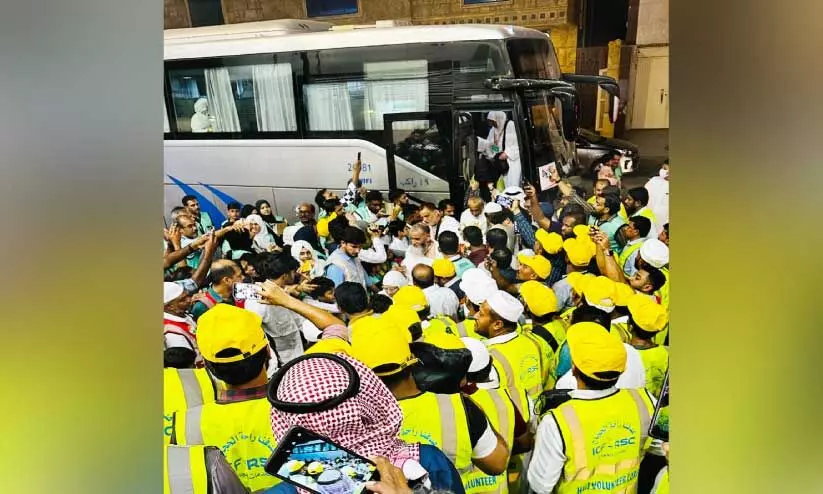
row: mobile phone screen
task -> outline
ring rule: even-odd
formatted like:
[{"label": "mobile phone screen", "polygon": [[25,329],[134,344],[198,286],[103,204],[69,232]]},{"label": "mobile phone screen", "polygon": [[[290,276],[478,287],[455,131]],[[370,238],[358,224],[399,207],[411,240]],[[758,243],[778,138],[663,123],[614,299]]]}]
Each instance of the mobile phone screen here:
[{"label": "mobile phone screen", "polygon": [[664,380],[661,393],[655,409],[654,415],[652,418],[649,434],[653,438],[668,442],[669,438],[669,372],[667,371]]},{"label": "mobile phone screen", "polygon": [[235,300],[243,300],[241,301],[249,300],[260,301],[260,287],[257,285],[249,283],[236,283],[233,288],[233,296]]},{"label": "mobile phone screen", "polygon": [[293,427],[288,432],[270,458],[265,467],[266,472],[294,485],[318,494],[358,494],[364,491],[365,482],[379,479],[374,463],[345,449],[326,438],[300,427]]}]

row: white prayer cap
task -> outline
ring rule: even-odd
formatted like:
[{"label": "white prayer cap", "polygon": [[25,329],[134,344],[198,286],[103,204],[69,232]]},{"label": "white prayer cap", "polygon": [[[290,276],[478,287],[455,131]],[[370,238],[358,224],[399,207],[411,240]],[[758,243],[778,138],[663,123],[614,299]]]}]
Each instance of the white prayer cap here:
[{"label": "white prayer cap", "polygon": [[489,305],[491,309],[503,319],[509,322],[517,323],[523,313],[524,309],[523,305],[514,297],[503,290],[498,290],[491,294],[486,301]]},{"label": "white prayer cap", "polygon": [[172,282],[164,282],[164,305],[168,303],[182,295],[184,291],[183,287],[180,284]]},{"label": "white prayer cap", "polygon": [[661,241],[657,239],[647,239],[641,247],[639,254],[644,261],[655,268],[660,268],[668,264],[669,264],[669,248]]},{"label": "white prayer cap", "polygon": [[405,286],[409,284],[407,278],[401,273],[395,270],[389,270],[384,276],[382,282],[383,286],[396,287],[400,287]]},{"label": "white prayer cap", "polygon": [[525,194],[522,188],[518,186],[511,186],[504,189],[503,194],[513,200],[524,201],[525,199]]},{"label": "white prayer cap", "polygon": [[495,281],[487,272],[477,268],[472,268],[465,271],[462,276],[458,287],[465,293],[467,297],[473,304],[478,305],[482,304],[491,294],[497,290],[497,286]]},{"label": "white prayer cap", "polygon": [[487,214],[492,214],[502,212],[503,209],[501,205],[495,202],[490,202],[485,205],[484,209],[484,213]]}]

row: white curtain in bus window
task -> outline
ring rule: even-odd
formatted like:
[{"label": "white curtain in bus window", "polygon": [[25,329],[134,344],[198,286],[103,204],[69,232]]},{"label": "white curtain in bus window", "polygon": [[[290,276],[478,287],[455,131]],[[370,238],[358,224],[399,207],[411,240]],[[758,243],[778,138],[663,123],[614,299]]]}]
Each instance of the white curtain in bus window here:
[{"label": "white curtain in bus window", "polygon": [[252,66],[252,76],[257,124],[258,131],[292,131],[297,129],[291,65],[286,63],[278,64],[261,64]]},{"label": "white curtain in bus window", "polygon": [[164,102],[164,113],[163,111],[164,119],[164,133],[166,133],[170,132],[170,124],[169,122],[167,109],[165,101]]},{"label": "white curtain in bus window", "polygon": [[343,82],[337,83],[319,83],[304,86],[306,99],[310,130],[334,131],[353,130],[354,126],[348,83]]},{"label": "white curtain in bus window", "polygon": [[209,106],[209,113],[215,118],[213,132],[238,132],[241,130],[229,73],[228,69],[224,67],[210,68],[205,70],[206,89]]},{"label": "white curtain in bus window", "polygon": [[[385,114],[427,111],[429,106],[428,81],[428,60],[410,60],[406,61],[366,63],[364,67],[366,78],[365,101],[365,112],[366,128],[370,130],[383,130],[383,118]],[[412,129],[426,124],[426,122],[398,122],[394,127]]]}]

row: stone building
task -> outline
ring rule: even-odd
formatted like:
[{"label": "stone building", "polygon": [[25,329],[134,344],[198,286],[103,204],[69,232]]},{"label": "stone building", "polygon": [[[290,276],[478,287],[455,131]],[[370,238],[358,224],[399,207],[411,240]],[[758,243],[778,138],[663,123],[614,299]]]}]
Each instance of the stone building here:
[{"label": "stone building", "polygon": [[559,61],[564,72],[574,72],[577,45],[576,0],[164,0],[164,27],[168,29],[190,27],[209,24],[234,23],[288,18],[321,20],[337,24],[369,24],[381,20],[392,20],[417,24],[514,24],[549,32],[555,45]]}]

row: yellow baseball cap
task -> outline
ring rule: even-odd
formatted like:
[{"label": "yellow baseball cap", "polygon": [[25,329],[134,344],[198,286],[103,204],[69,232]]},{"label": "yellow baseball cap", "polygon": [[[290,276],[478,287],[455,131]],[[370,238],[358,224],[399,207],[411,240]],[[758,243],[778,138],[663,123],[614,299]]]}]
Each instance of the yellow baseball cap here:
[{"label": "yellow baseball cap", "polygon": [[575,293],[579,295],[582,295],[586,285],[596,277],[593,274],[576,272],[568,273],[567,280],[570,286]]},{"label": "yellow baseball cap", "polygon": [[625,347],[622,342],[610,335],[608,331],[597,323],[589,322],[583,322],[572,325],[567,332],[567,338],[571,359],[574,366],[586,376],[599,381],[608,381],[613,379],[604,379],[600,374],[606,372],[624,372],[626,368],[627,354]]},{"label": "yellow baseball cap", "polygon": [[668,322],[668,314],[665,308],[647,296],[639,294],[631,296],[628,302],[628,308],[631,315],[632,319],[639,328],[650,333],[655,333],[664,329]]},{"label": "yellow baseball cap", "polygon": [[444,258],[439,258],[434,260],[432,266],[435,276],[442,277],[452,277],[456,275],[456,271],[453,262],[448,259]]},{"label": "yellow baseball cap", "polygon": [[530,280],[522,284],[520,288],[520,294],[528,309],[535,316],[540,317],[558,311],[556,295],[552,289],[540,282],[534,280]]},{"label": "yellow baseball cap", "polygon": [[343,339],[334,337],[336,338],[331,338],[321,339],[304,352],[306,354],[323,353],[327,353],[331,354],[340,353],[354,357],[356,357],[349,343]]},{"label": "yellow baseball cap", "polygon": [[593,241],[592,241],[587,237],[581,237],[566,239],[563,244],[563,247],[569,259],[572,264],[579,267],[586,266],[590,263],[596,252],[596,247]]},{"label": "yellow baseball cap", "polygon": [[423,343],[427,343],[442,349],[447,350],[463,349],[466,348],[464,344],[458,335],[452,332],[444,325],[438,325],[432,324],[424,329],[422,337],[419,341]]},{"label": "yellow baseball cap", "polygon": [[518,261],[522,264],[528,266],[542,279],[546,279],[551,273],[551,263],[546,258],[541,255],[536,255],[530,256],[519,254],[518,257]]},{"label": "yellow baseball cap", "polygon": [[429,304],[422,289],[416,286],[403,286],[395,294],[393,298],[394,304],[414,310],[416,312],[425,309]]},{"label": "yellow baseball cap", "polygon": [[616,306],[626,307],[631,299],[635,295],[635,291],[630,286],[625,283],[615,282],[614,293],[614,302]]},{"label": "yellow baseball cap", "polygon": [[535,236],[537,242],[539,242],[545,251],[550,254],[557,254],[563,247],[563,241],[562,236],[555,232],[548,232],[541,228],[536,231]]},{"label": "yellow baseball cap", "polygon": [[607,312],[613,311],[615,306],[615,282],[608,278],[603,276],[598,276],[587,283],[583,291],[583,295],[587,303],[591,306],[597,307]]},{"label": "yellow baseball cap", "polygon": [[351,346],[354,356],[374,371],[379,376],[387,376],[395,374],[419,361],[411,352],[408,339],[394,325],[376,333],[364,331],[353,333],[351,339]]},{"label": "yellow baseball cap", "polygon": [[409,342],[411,342],[411,333],[407,330],[413,324],[421,322],[417,312],[409,308],[393,304],[387,311],[383,313],[381,318],[391,321],[397,328],[402,330],[407,334]]},{"label": "yellow baseball cap", "polygon": [[574,235],[579,239],[582,238],[589,239],[590,226],[582,224],[574,226],[573,231]]},{"label": "yellow baseball cap", "polygon": [[[200,352],[205,360],[216,363],[227,363],[240,361],[250,357],[267,347],[268,343],[262,328],[262,320],[260,316],[250,311],[226,304],[217,304],[201,316],[198,321],[197,334],[197,341]],[[218,357],[217,354],[227,349],[236,349],[239,353],[226,357]]]}]

